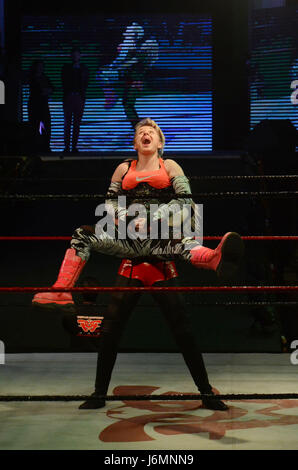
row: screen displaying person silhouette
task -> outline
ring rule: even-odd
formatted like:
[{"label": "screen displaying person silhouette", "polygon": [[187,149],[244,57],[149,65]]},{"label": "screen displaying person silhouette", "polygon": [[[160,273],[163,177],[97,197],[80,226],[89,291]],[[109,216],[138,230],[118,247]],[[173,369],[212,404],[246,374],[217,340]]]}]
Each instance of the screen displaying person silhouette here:
[{"label": "screen displaying person silhouette", "polygon": [[[49,17],[46,24],[41,17],[23,17],[22,36],[23,51],[22,63],[24,71],[29,68],[37,49],[47,59],[49,75],[56,89],[51,98],[52,133],[51,146],[53,151],[61,152],[66,151],[94,152],[130,156],[133,152],[131,145],[135,123],[148,116],[161,123],[167,138],[167,152],[196,154],[200,151],[212,151],[212,18],[206,14],[184,15],[139,15],[111,15],[75,17]],[[69,137],[70,116],[61,79],[62,65],[71,63],[70,51],[72,47],[81,47],[81,64],[87,67],[89,74],[88,85],[84,94],[83,118],[81,119],[82,102],[77,104],[78,111],[73,136]],[[26,103],[28,99],[28,87],[23,86],[23,121],[28,119]]]}]

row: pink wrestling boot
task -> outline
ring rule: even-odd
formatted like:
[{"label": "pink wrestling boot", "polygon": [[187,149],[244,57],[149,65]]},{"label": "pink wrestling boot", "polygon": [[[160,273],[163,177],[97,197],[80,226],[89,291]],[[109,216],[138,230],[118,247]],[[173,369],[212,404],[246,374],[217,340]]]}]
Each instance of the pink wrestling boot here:
[{"label": "pink wrestling boot", "polygon": [[244,252],[244,245],[240,235],[234,232],[227,232],[224,236],[218,246],[214,250],[201,246],[196,247],[191,250],[191,263],[198,268],[214,270],[221,279],[228,279],[234,276],[239,268],[239,264]]},{"label": "pink wrestling boot", "polygon": [[[61,266],[57,280],[53,286],[55,288],[61,287],[62,288],[73,287],[75,284],[86,262],[76,255],[75,249],[71,248],[66,251],[64,259]],[[32,301],[32,305],[47,308],[60,308],[68,310],[74,310],[74,304],[72,296],[69,292],[47,292],[36,294]]]}]

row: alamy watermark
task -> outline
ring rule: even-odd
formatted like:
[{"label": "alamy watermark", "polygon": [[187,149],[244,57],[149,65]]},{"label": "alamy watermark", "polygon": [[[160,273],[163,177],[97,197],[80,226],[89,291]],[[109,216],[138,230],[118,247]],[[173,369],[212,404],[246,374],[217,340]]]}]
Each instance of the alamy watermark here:
[{"label": "alamy watermark", "polygon": [[0,340],[0,364],[5,364],[5,347],[4,342]]},{"label": "alamy watermark", "polygon": [[291,343],[290,348],[295,350],[291,353],[290,358],[291,364],[296,365],[298,364],[298,349],[296,349],[298,346],[298,340],[293,340]]},{"label": "alamy watermark", "polygon": [[0,81],[0,104],[5,104],[5,86],[3,81],[1,79]]},{"label": "alamy watermark", "polygon": [[293,105],[298,104],[298,80],[293,80],[291,83],[291,89],[293,89],[294,90],[291,95],[291,102]]},{"label": "alamy watermark", "polygon": [[181,204],[177,203],[165,204],[150,204],[149,207],[139,203],[134,203],[127,206],[127,201],[126,196],[119,196],[115,202],[115,204],[108,202],[100,204],[96,207],[95,215],[100,218],[96,224],[95,231],[98,238],[104,237],[109,239],[128,240],[144,240],[148,238],[152,240],[189,239],[195,239],[200,243],[203,239],[203,204]]}]

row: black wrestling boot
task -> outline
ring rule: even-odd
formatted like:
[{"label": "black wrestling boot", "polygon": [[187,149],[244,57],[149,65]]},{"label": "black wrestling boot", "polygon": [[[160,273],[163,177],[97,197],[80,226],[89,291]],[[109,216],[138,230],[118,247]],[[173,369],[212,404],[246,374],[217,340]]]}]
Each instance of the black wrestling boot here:
[{"label": "black wrestling boot", "polygon": [[209,391],[201,391],[201,394],[205,394],[212,395],[212,397],[208,397],[202,398],[203,409],[204,408],[212,410],[225,411],[226,411],[230,408],[227,405],[218,398],[216,396],[212,390],[207,390]]},{"label": "black wrestling boot", "polygon": [[103,395],[95,391],[96,392],[93,392],[87,400],[79,406],[79,409],[99,409],[105,407],[106,403],[105,399],[101,398],[99,398]]}]

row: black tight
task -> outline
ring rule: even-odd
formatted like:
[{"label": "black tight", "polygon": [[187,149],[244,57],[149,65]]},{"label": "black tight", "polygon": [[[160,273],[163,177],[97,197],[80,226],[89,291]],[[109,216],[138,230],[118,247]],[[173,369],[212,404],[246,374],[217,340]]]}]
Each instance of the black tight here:
[{"label": "black tight", "polygon": [[[97,369],[95,386],[96,390],[99,394],[105,395],[108,389],[114,365],[116,360],[118,347],[122,334],[131,314],[136,306],[141,295],[139,292],[119,292],[113,294],[109,305],[104,315],[104,320],[102,328],[102,334],[100,349],[97,362]],[[190,321],[184,306],[183,298],[179,293],[169,292],[164,292],[160,293],[152,292],[153,298],[159,306],[169,326],[194,381],[196,385],[201,393],[210,393],[211,389],[209,382],[202,355],[197,346],[192,331]],[[116,279],[115,286],[142,286],[141,280],[131,279],[118,275]],[[154,284],[155,287],[160,286],[174,286],[178,284],[175,278],[169,281],[161,281]]]}]

